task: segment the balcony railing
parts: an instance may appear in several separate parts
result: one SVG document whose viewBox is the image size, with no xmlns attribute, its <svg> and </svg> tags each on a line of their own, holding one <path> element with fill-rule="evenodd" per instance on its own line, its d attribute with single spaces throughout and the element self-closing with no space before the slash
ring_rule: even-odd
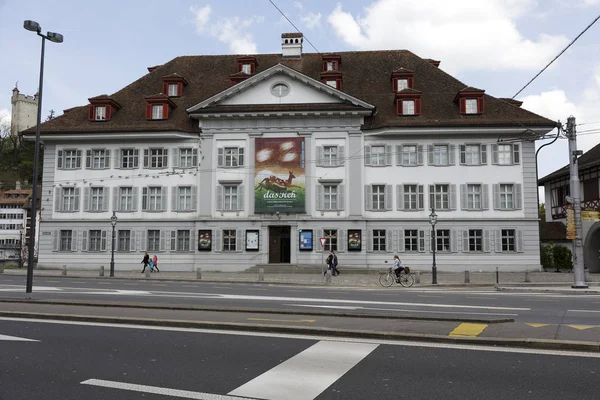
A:
<svg viewBox="0 0 600 400">
<path fill-rule="evenodd" d="M 0 249 L 18 249 L 22 246 L 21 245 L 17 243 L 18 244 L 0 244 Z"/>
<path fill-rule="evenodd" d="M 562 219 L 566 219 L 566 212 L 568 204 L 565 204 L 560 206 L 555 206 L 551 208 L 552 218 L 553 220 Z M 594 200 L 589 200 L 582 202 L 581 206 L 583 210 L 584 209 L 600 211 L 600 199 L 596 199 Z"/>
</svg>

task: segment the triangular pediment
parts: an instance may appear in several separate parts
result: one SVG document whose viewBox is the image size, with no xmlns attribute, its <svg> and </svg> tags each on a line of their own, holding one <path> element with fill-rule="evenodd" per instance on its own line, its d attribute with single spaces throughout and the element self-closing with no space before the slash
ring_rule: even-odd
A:
<svg viewBox="0 0 600 400">
<path fill-rule="evenodd" d="M 319 108 L 362 109 L 366 111 L 374 109 L 373 105 L 316 80 L 282 64 L 278 64 L 241 82 L 187 109 L 188 113 L 201 113 L 205 110 L 217 107 L 224 107 L 230 109 L 261 106 L 266 110 L 271 106 L 279 109 L 286 106 L 293 108 L 301 108 L 310 109 L 311 105 Z"/>
</svg>

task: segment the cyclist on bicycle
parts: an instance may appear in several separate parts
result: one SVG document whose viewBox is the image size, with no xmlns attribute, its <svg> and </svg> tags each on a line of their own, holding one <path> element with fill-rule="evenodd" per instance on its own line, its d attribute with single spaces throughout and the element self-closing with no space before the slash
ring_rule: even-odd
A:
<svg viewBox="0 0 600 400">
<path fill-rule="evenodd" d="M 401 273 L 404 269 L 404 267 L 399 258 L 396 254 L 394 257 L 393 271 L 395 272 L 397 278 L 399 278 Z"/>
</svg>

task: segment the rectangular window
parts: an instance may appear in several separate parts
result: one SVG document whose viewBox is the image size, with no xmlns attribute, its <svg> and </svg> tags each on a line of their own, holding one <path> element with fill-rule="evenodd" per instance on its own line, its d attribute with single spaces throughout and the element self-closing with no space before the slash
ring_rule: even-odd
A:
<svg viewBox="0 0 600 400">
<path fill-rule="evenodd" d="M 223 186 L 224 206 L 224 210 L 232 211 L 237 209 L 238 186 Z"/>
<path fill-rule="evenodd" d="M 326 64 L 326 71 L 335 71 L 335 62 L 333 61 L 327 61 Z"/>
<path fill-rule="evenodd" d="M 120 167 L 123 169 L 129 169 L 138 168 L 139 164 L 139 155 L 138 150 L 134 149 L 121 149 L 121 160 Z"/>
<path fill-rule="evenodd" d="M 415 145 L 404 145 L 406 146 L 402 146 L 402 165 L 407 166 L 416 166 L 417 164 L 417 146 Z"/>
<path fill-rule="evenodd" d="M 404 210 L 418 210 L 419 208 L 418 195 L 419 197 L 418 189 L 418 185 L 404 185 Z"/>
<path fill-rule="evenodd" d="M 323 149 L 323 165 L 326 166 L 337 166 L 338 164 L 338 147 L 336 146 L 324 146 Z"/>
<path fill-rule="evenodd" d="M 94 252 L 103 251 L 101 250 L 107 246 L 102 246 L 102 231 L 100 230 L 90 230 L 89 233 L 89 240 L 88 251 Z"/>
<path fill-rule="evenodd" d="M 104 149 L 97 150 L 91 150 L 87 151 L 86 158 L 87 156 L 86 163 L 86 167 L 93 169 L 102 169 L 109 168 L 109 151 Z"/>
<path fill-rule="evenodd" d="M 147 193 L 148 203 L 145 209 L 148 211 L 158 211 L 162 210 L 162 187 L 147 187 Z"/>
<path fill-rule="evenodd" d="M 501 144 L 497 146 L 497 156 L 498 164 L 503 165 L 509 165 L 513 164 L 513 145 L 509 144 Z"/>
<path fill-rule="evenodd" d="M 323 185 L 324 195 L 324 210 L 337 210 L 338 185 Z"/>
<path fill-rule="evenodd" d="M 330 251 L 332 250 L 337 251 L 338 249 L 337 245 L 338 243 L 338 231 L 336 230 L 326 230 L 328 229 L 324 230 L 324 236 L 327 240 L 325 245 L 324 248 L 325 251 Z"/>
<path fill-rule="evenodd" d="M 192 190 L 191 186 L 187 186 L 183 187 L 178 187 L 178 211 L 190 211 L 192 208 Z"/>
<path fill-rule="evenodd" d="M 373 250 L 376 251 L 386 251 L 386 231 L 384 230 L 373 230 Z"/>
<path fill-rule="evenodd" d="M 378 166 L 384 165 L 386 164 L 385 155 L 385 146 L 372 146 L 371 149 L 371 165 Z"/>
<path fill-rule="evenodd" d="M 434 165 L 439 166 L 449 165 L 449 150 L 448 145 L 434 145 L 433 148 L 433 161 Z"/>
<path fill-rule="evenodd" d="M 249 64 L 242 64 L 242 72 L 249 75 L 251 74 L 251 65 Z"/>
<path fill-rule="evenodd" d="M 500 184 L 500 209 L 514 209 L 513 187 L 513 184 Z"/>
<path fill-rule="evenodd" d="M 418 230 L 405 230 L 404 233 L 404 245 L 405 251 L 410 252 L 417 252 L 418 250 Z"/>
<path fill-rule="evenodd" d="M 472 230 L 468 230 L 468 235 L 469 251 L 472 252 L 482 252 L 483 250 L 483 231 L 479 229 L 470 229 Z"/>
<path fill-rule="evenodd" d="M 180 148 L 179 151 L 179 167 L 182 168 L 190 168 L 195 167 L 194 163 L 193 162 L 193 149 L 191 148 Z"/>
<path fill-rule="evenodd" d="M 133 211 L 133 187 L 121 187 L 117 190 L 119 190 L 119 211 Z"/>
<path fill-rule="evenodd" d="M 223 230 L 223 251 L 236 251 L 236 230 Z"/>
<path fill-rule="evenodd" d="M 129 230 L 118 230 L 118 234 L 117 236 L 118 238 L 117 251 L 130 251 L 131 245 L 131 231 Z"/>
<path fill-rule="evenodd" d="M 449 252 L 450 250 L 450 230 L 444 229 L 440 229 L 436 230 L 436 251 L 443 252 Z"/>
<path fill-rule="evenodd" d="M 156 252 L 160 251 L 160 230 L 148 230 L 147 233 L 147 247 L 149 252 Z"/>
<path fill-rule="evenodd" d="M 465 148 L 465 158 L 463 164 L 470 165 L 480 165 L 481 163 L 480 150 L 480 145 L 466 145 Z"/>
<path fill-rule="evenodd" d="M 168 96 L 171 97 L 178 96 L 178 85 L 176 84 L 169 84 L 168 87 Z"/>
<path fill-rule="evenodd" d="M 472 210 L 477 210 L 482 209 L 482 188 L 480 184 L 467 184 L 467 209 Z"/>
<path fill-rule="evenodd" d="M 450 210 L 449 199 L 450 195 L 449 194 L 449 185 L 445 184 L 437 184 L 429 186 L 434 190 L 430 194 L 430 204 L 434 204 L 436 210 Z"/>
<path fill-rule="evenodd" d="M 243 163 L 240 164 L 239 160 L 240 152 L 238 147 L 227 147 L 224 149 L 225 159 L 225 166 L 228 167 L 237 167 L 241 165 L 243 165 Z"/>
<path fill-rule="evenodd" d="M 71 230 L 61 230 L 60 233 L 60 251 L 71 251 L 72 249 L 73 231 Z"/>
<path fill-rule="evenodd" d="M 515 230 L 513 229 L 502 229 L 501 232 L 502 252 L 515 252 L 516 250 L 515 239 Z"/>
<path fill-rule="evenodd" d="M 76 189 L 74 188 L 63 188 L 62 191 L 62 211 L 66 211 L 67 212 L 76 210 Z"/>
<path fill-rule="evenodd" d="M 408 88 L 408 79 L 397 79 L 397 91 L 400 91 Z"/>
<path fill-rule="evenodd" d="M 178 230 L 177 233 L 177 251 L 189 251 L 190 247 L 190 231 L 188 230 Z"/>
<path fill-rule="evenodd" d="M 90 211 L 102 211 L 104 188 L 100 187 L 92 187 L 91 190 L 90 207 Z"/>
<path fill-rule="evenodd" d="M 385 185 L 372 185 L 373 210 L 385 210 Z"/>
<path fill-rule="evenodd" d="M 64 150 L 64 169 L 75 169 L 80 168 L 81 164 L 80 155 L 80 151 L 76 150 Z"/>
<path fill-rule="evenodd" d="M 168 150 L 163 148 L 159 148 L 155 149 L 150 149 L 150 159 L 149 168 L 164 168 L 168 167 Z"/>
<path fill-rule="evenodd" d="M 477 99 L 466 99 L 465 102 L 465 113 L 468 114 L 478 114 Z"/>
<path fill-rule="evenodd" d="M 105 120 L 106 118 L 106 107 L 104 106 L 96 106 L 95 109 L 95 120 Z"/>
<path fill-rule="evenodd" d="M 158 120 L 163 119 L 163 105 L 161 104 L 157 104 L 159 105 L 153 105 L 152 108 L 152 119 L 154 120 Z"/>
<path fill-rule="evenodd" d="M 404 100 L 402 101 L 403 115 L 414 115 L 415 113 L 415 104 L 414 100 Z"/>
</svg>

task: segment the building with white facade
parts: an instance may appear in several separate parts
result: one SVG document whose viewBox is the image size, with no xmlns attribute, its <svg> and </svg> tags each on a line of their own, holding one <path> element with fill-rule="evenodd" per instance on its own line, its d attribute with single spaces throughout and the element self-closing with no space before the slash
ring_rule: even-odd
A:
<svg viewBox="0 0 600 400">
<path fill-rule="evenodd" d="M 21 190 L 19 186 L 16 190 L 10 190 L 0 193 L 0 260 L 18 261 L 20 257 L 24 257 L 29 243 L 30 227 L 31 220 L 30 215 L 32 190 Z"/>
<path fill-rule="evenodd" d="M 116 93 L 90 98 L 90 104 L 73 108 L 41 127 L 45 150 L 41 207 L 40 265 L 96 268 L 110 261 L 112 211 L 118 216 L 115 260 L 117 269 L 138 269 L 144 251 L 157 255 L 165 270 L 242 270 L 261 264 L 319 265 L 322 256 L 319 238 L 327 238 L 326 250 L 337 249 L 342 267 L 381 267 L 397 253 L 406 264 L 418 269 L 431 268 L 432 246 L 436 246 L 438 270 L 520 270 L 540 268 L 536 172 L 533 140 L 554 128 L 556 123 L 520 108 L 520 102 L 492 97 L 480 89 L 469 87 L 441 70 L 438 61 L 421 58 L 406 50 L 351 52 L 327 54 L 302 53 L 302 34 L 283 34 L 281 54 L 202 56 L 183 56 L 149 69 L 149 73 Z M 439 216 L 435 243 L 431 240 L 430 209 L 433 204 Z"/>
</svg>

